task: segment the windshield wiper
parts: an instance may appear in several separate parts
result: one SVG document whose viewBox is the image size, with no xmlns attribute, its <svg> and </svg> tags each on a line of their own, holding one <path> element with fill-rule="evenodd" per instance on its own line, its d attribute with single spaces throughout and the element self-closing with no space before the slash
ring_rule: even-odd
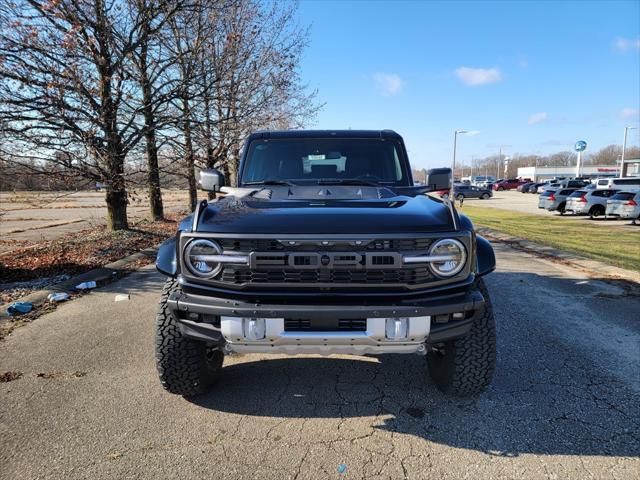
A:
<svg viewBox="0 0 640 480">
<path fill-rule="evenodd" d="M 364 180 L 358 179 L 327 179 L 325 180 L 318 180 L 317 183 L 319 185 L 352 185 L 373 186 L 379 187 L 381 183 Z"/>
<path fill-rule="evenodd" d="M 288 186 L 295 186 L 296 184 L 292 182 L 284 180 L 272 179 L 264 179 L 266 180 L 248 182 L 244 182 L 244 185 L 270 185 L 275 186 L 279 185 Z"/>
</svg>

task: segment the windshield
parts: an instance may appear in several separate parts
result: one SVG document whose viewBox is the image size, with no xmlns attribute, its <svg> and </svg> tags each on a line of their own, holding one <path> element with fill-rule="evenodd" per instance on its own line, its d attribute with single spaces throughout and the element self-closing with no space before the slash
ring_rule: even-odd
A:
<svg viewBox="0 0 640 480">
<path fill-rule="evenodd" d="M 285 182 L 290 184 L 345 183 L 368 183 L 410 186 L 406 165 L 399 142 L 394 140 L 373 138 L 290 138 L 288 139 L 269 139 L 252 141 L 248 147 L 242 174 L 242 185 Z"/>
</svg>

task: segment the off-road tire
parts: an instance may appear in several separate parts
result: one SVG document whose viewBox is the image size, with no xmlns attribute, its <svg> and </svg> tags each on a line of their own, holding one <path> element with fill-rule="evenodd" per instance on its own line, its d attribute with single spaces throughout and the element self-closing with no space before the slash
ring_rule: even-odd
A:
<svg viewBox="0 0 640 480">
<path fill-rule="evenodd" d="M 181 290 L 176 280 L 168 279 L 163 288 L 156 318 L 156 329 L 155 346 L 156 364 L 161 383 L 166 390 L 172 393 L 189 397 L 206 393 L 217 378 L 223 362 L 224 354 L 220 350 L 210 346 L 203 342 L 184 337 L 181 332 L 176 320 L 166 304 L 170 293 Z"/>
<path fill-rule="evenodd" d="M 427 353 L 427 362 L 430 375 L 439 390 L 451 396 L 466 397 L 477 395 L 485 389 L 491 382 L 495 368 L 496 360 L 496 329 L 492 306 L 487 289 L 481 278 L 478 287 L 485 299 L 484 311 L 476 313 L 470 330 L 466 336 L 437 345 Z"/>
</svg>

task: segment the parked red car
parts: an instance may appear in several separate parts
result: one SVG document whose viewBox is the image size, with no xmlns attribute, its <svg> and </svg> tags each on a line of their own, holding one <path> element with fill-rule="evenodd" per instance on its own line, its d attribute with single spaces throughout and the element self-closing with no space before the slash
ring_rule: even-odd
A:
<svg viewBox="0 0 640 480">
<path fill-rule="evenodd" d="M 500 191 L 507 190 L 516 189 L 517 187 L 526 183 L 530 183 L 532 181 L 529 179 L 507 179 L 494 183 L 491 188 L 496 191 Z"/>
</svg>

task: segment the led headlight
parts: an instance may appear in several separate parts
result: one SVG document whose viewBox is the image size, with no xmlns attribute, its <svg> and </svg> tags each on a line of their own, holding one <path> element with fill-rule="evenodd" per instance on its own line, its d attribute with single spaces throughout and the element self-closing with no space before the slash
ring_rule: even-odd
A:
<svg viewBox="0 0 640 480">
<path fill-rule="evenodd" d="M 214 241 L 201 239 L 197 239 L 189 242 L 185 248 L 183 258 L 186 266 L 190 273 L 201 278 L 211 278 L 219 274 L 222 269 L 222 264 L 214 258 L 222 254 L 222 248 Z"/>
<path fill-rule="evenodd" d="M 460 241 L 453 239 L 443 239 L 434 243 L 430 250 L 430 256 L 442 258 L 439 260 L 430 262 L 431 270 L 437 275 L 441 277 L 450 277 L 459 273 L 464 267 L 467 255 L 465 247 Z"/>
</svg>

